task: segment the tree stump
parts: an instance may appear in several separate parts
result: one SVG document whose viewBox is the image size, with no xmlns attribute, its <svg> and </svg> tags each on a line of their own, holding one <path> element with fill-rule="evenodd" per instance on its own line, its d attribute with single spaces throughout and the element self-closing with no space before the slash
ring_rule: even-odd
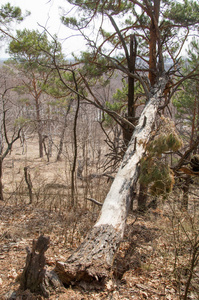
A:
<svg viewBox="0 0 199 300">
<path fill-rule="evenodd" d="M 52 271 L 50 272 L 45 269 L 46 259 L 44 254 L 49 247 L 50 243 L 50 238 L 41 235 L 37 240 L 33 240 L 32 247 L 32 251 L 27 247 L 26 249 L 27 253 L 26 264 L 23 271 L 20 282 L 20 289 L 24 290 L 29 289 L 32 293 L 36 293 L 48 298 L 50 293 L 49 289 L 51 285 L 54 289 L 61 287 L 62 285 L 55 272 Z"/>
</svg>

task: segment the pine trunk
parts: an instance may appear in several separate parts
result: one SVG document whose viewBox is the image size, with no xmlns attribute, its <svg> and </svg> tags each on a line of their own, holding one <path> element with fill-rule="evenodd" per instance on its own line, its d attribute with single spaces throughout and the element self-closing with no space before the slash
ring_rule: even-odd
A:
<svg viewBox="0 0 199 300">
<path fill-rule="evenodd" d="M 81 281 L 97 281 L 103 283 L 110 273 L 115 254 L 119 244 L 123 236 L 127 217 L 132 198 L 132 196 L 139 174 L 139 163 L 145 152 L 146 145 L 149 139 L 155 120 L 158 107 L 161 100 L 161 96 L 167 80 L 165 76 L 160 79 L 151 92 L 151 96 L 141 115 L 130 142 L 120 167 L 102 207 L 99 219 L 78 249 L 69 258 L 66 262 L 57 262 L 56 270 L 62 282 L 68 285 L 74 284 Z"/>
</svg>

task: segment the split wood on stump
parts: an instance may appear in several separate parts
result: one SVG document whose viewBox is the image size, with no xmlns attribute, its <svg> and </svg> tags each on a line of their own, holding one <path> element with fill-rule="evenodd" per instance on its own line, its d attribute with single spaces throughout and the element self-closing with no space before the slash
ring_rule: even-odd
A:
<svg viewBox="0 0 199 300">
<path fill-rule="evenodd" d="M 145 152 L 146 145 L 149 139 L 153 127 L 163 91 L 167 81 L 166 75 L 161 78 L 151 91 L 150 97 L 139 119 L 138 124 L 135 129 L 121 165 L 104 202 L 99 218 L 97 222 L 77 250 L 70 256 L 66 262 L 57 262 L 55 270 L 63 283 L 68 285 L 75 284 L 82 281 L 92 282 L 96 281 L 104 283 L 106 278 L 109 276 L 116 251 L 123 235 L 127 216 L 133 193 L 139 174 L 139 163 Z"/>
</svg>

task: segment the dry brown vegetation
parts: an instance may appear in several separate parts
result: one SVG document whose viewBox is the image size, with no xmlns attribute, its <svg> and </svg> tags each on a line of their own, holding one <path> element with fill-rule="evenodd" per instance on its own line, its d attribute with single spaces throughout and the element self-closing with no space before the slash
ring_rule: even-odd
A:
<svg viewBox="0 0 199 300">
<path fill-rule="evenodd" d="M 98 206 L 86 199 L 90 197 L 102 202 L 110 186 L 110 180 L 103 176 L 93 176 L 102 173 L 99 167 L 103 159 L 103 154 L 99 154 L 99 149 L 103 150 L 103 137 L 101 137 L 101 145 L 98 141 L 98 146 L 87 145 L 86 161 L 83 171 L 83 180 L 76 178 L 76 206 L 73 210 L 70 206 L 71 191 L 70 186 L 70 158 L 66 154 L 62 161 L 55 162 L 55 157 L 51 157 L 50 162 L 45 159 L 38 158 L 38 147 L 35 138 L 29 140 L 27 150 L 23 155 L 19 142 L 14 145 L 13 151 L 5 158 L 3 178 L 5 200 L 0 203 L 1 208 L 0 235 L 0 299 L 42 299 L 40 295 L 34 295 L 27 291 L 23 292 L 19 290 L 19 279 L 25 264 L 27 246 L 31 247 L 32 240 L 37 238 L 42 234 L 50 237 L 50 248 L 46 251 L 47 269 L 53 269 L 57 260 L 65 261 L 81 242 L 96 220 L 100 210 Z M 189 201 L 189 212 L 180 211 L 180 202 L 179 191 L 173 193 L 168 200 L 159 200 L 158 209 L 149 211 L 144 215 L 139 215 L 136 211 L 136 201 L 134 205 L 134 211 L 129 215 L 124 238 L 116 255 L 112 271 L 112 276 L 104 289 L 95 290 L 92 285 L 83 285 L 77 288 L 73 287 L 64 287 L 58 291 L 52 291 L 50 299 L 183 299 L 187 287 L 189 292 L 187 299 L 198 299 L 199 284 L 198 249 L 199 234 L 198 229 L 198 211 L 199 203 L 197 195 L 197 187 L 193 186 Z M 24 176 L 24 166 L 28 166 L 33 189 L 33 202 L 29 205 L 29 195 Z M 191 267 L 195 258 L 195 265 L 193 270 Z M 195 248 L 197 257 L 193 257 Z M 190 273 L 192 275 L 189 286 Z M 71 151 L 67 145 L 68 153 Z"/>
</svg>

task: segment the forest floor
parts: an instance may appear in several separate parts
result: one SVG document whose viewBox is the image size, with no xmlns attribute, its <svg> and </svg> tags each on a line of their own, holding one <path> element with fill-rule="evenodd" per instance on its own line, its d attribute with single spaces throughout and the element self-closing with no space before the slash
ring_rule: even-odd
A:
<svg viewBox="0 0 199 300">
<path fill-rule="evenodd" d="M 20 275 L 25 265 L 26 255 L 26 247 L 31 248 L 33 239 L 37 239 L 42 234 L 50 237 L 50 246 L 46 253 L 47 269 L 54 269 L 57 260 L 65 261 L 80 244 L 96 220 L 101 208 L 84 200 L 79 201 L 75 210 L 70 209 L 66 199 L 69 195 L 66 182 L 63 162 L 49 163 L 36 157 L 32 151 L 31 157 L 24 156 L 17 150 L 6 159 L 4 167 L 4 182 L 5 200 L 0 202 L 0 299 L 4 300 L 43 299 L 41 296 L 35 295 L 27 290 L 22 292 L 19 288 Z M 149 211 L 144 215 L 137 214 L 136 209 L 129 214 L 124 237 L 116 256 L 111 277 L 103 289 L 94 290 L 84 286 L 80 287 L 64 287 L 58 292 L 52 292 L 49 299 L 66 299 L 71 300 L 96 299 L 133 299 L 137 300 L 146 299 L 166 299 L 170 300 L 183 299 L 190 273 L 193 249 L 193 241 L 199 236 L 198 219 L 199 201 L 193 197 L 190 201 L 190 213 L 183 212 L 176 208 L 178 204 L 172 206 L 170 201 L 160 201 L 159 209 Z M 89 186 L 84 183 L 78 182 L 78 189 L 86 189 L 93 198 L 100 193 L 98 188 L 94 194 L 94 188 L 98 187 L 103 188 L 108 180 L 97 178 L 89 181 Z M 187 299 L 199 300 L 199 266 L 197 265 L 194 270 Z M 28 164 L 33 184 L 37 185 L 34 191 L 33 204 L 29 203 L 26 185 L 23 176 L 23 167 Z M 108 183 L 105 190 L 97 200 L 101 201 L 108 188 Z M 80 200 L 86 192 L 82 191 L 79 195 Z M 51 186 L 53 181 L 56 186 Z"/>
</svg>

